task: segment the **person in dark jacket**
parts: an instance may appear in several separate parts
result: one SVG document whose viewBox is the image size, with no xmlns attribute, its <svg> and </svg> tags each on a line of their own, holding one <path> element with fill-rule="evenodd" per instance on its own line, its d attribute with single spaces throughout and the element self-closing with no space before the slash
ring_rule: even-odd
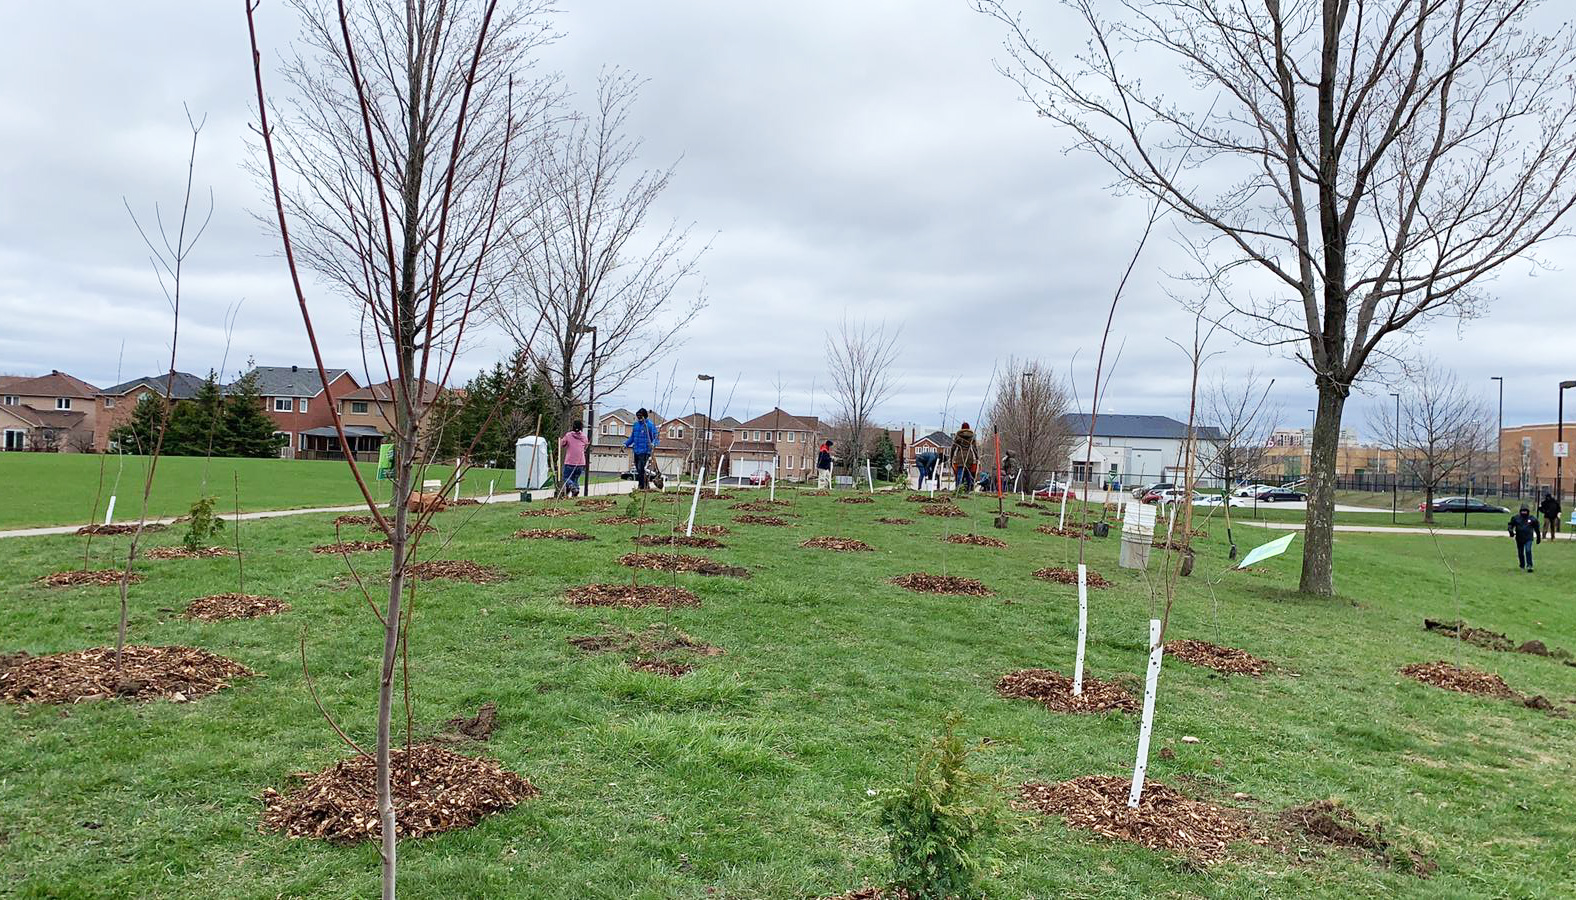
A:
<svg viewBox="0 0 1576 900">
<path fill-rule="evenodd" d="M 636 414 L 636 418 L 629 436 L 624 443 L 625 447 L 631 449 L 639 488 L 644 491 L 648 486 L 647 465 L 653 450 L 659 442 L 657 428 L 649 419 L 648 411 L 641 407 Z"/>
<path fill-rule="evenodd" d="M 977 476 L 977 457 L 976 434 L 965 421 L 954 435 L 951 455 L 955 478 L 955 489 L 967 493 L 973 490 Z"/>
<path fill-rule="evenodd" d="M 1532 516 L 1528 507 L 1523 504 L 1518 514 L 1511 518 L 1507 527 L 1508 533 L 1516 540 L 1519 567 L 1528 572 L 1533 572 L 1533 543 L 1541 543 L 1541 533 L 1537 519 Z"/>
<path fill-rule="evenodd" d="M 933 450 L 927 449 L 916 455 L 916 465 L 919 473 L 918 490 L 924 490 L 927 479 L 933 478 L 939 455 Z"/>
<path fill-rule="evenodd" d="M 1559 532 L 1560 518 L 1562 507 L 1559 501 L 1552 494 L 1546 493 L 1538 508 L 1543 517 L 1543 528 L 1550 540 L 1554 540 Z"/>
<path fill-rule="evenodd" d="M 832 487 L 832 476 L 833 460 L 832 451 L 833 445 L 832 441 L 827 440 L 818 448 L 816 466 L 817 470 L 817 489 L 828 490 Z"/>
</svg>

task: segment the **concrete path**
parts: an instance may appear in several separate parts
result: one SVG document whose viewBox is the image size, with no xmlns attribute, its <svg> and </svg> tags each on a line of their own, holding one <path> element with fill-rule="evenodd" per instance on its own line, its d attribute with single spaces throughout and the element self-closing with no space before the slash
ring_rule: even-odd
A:
<svg viewBox="0 0 1576 900">
<path fill-rule="evenodd" d="M 352 505 L 257 511 L 239 514 L 239 520 L 257 520 L 299 515 L 330 513 L 352 513 L 366 510 L 365 503 Z M 83 525 L 74 525 L 5 530 L 0 530 L 0 539 L 9 538 L 74 534 Z M 633 493 L 635 485 L 633 481 L 599 483 L 586 486 L 586 496 L 609 496 Z M 485 503 L 520 502 L 520 491 L 512 491 L 496 494 L 489 498 L 483 497 L 473 498 Z M 552 488 L 528 492 L 532 501 L 552 499 L 553 494 Z M 174 518 L 149 518 L 148 524 L 170 524 L 174 522 Z M 232 514 L 221 518 L 232 520 L 238 518 Z M 123 520 L 120 524 L 129 524 Z"/>
<path fill-rule="evenodd" d="M 1429 529 L 1422 527 L 1379 526 L 1336 524 L 1334 528 L 1336 532 L 1376 533 L 1415 535 L 1429 536 Z M 1441 529 L 1435 529 L 1433 533 L 1442 536 L 1496 537 L 1503 539 L 1507 537 L 1506 531 L 1485 529 Z M 1305 526 L 1301 523 L 1275 523 L 1250 520 L 1235 520 L 1233 524 L 1239 524 L 1275 530 L 1302 531 Z"/>
</svg>

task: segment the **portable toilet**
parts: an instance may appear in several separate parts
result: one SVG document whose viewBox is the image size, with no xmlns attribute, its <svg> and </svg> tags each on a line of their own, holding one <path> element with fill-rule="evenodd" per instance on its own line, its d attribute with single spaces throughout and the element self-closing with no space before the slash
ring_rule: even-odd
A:
<svg viewBox="0 0 1576 900">
<path fill-rule="evenodd" d="M 542 436 L 525 436 L 517 440 L 515 450 L 515 487 L 522 492 L 541 488 L 546 484 L 549 470 L 548 451 L 547 441 Z"/>
</svg>

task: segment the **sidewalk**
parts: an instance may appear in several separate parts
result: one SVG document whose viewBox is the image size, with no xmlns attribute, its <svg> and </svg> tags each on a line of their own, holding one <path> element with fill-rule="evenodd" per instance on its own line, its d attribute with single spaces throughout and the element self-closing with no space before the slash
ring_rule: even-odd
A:
<svg viewBox="0 0 1576 900">
<path fill-rule="evenodd" d="M 1336 532 L 1376 533 L 1428 536 L 1430 532 L 1426 527 L 1419 527 L 1350 525 L 1338 524 L 1333 527 Z M 1507 536 L 1505 530 L 1477 529 L 1436 529 L 1431 533 L 1443 536 L 1494 537 L 1503 539 Z M 1305 526 L 1301 523 L 1274 523 L 1243 519 L 1238 519 L 1233 523 L 1255 527 L 1286 531 L 1302 531 Z"/>
</svg>

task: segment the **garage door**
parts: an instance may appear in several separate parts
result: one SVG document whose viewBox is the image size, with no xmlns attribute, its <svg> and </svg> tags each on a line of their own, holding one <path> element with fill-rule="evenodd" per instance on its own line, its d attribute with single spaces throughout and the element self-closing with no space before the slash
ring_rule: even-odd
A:
<svg viewBox="0 0 1576 900">
<path fill-rule="evenodd" d="M 731 463 L 730 474 L 743 478 L 748 478 L 757 473 L 770 473 L 772 468 L 770 459 L 750 459 L 732 458 Z"/>
</svg>

